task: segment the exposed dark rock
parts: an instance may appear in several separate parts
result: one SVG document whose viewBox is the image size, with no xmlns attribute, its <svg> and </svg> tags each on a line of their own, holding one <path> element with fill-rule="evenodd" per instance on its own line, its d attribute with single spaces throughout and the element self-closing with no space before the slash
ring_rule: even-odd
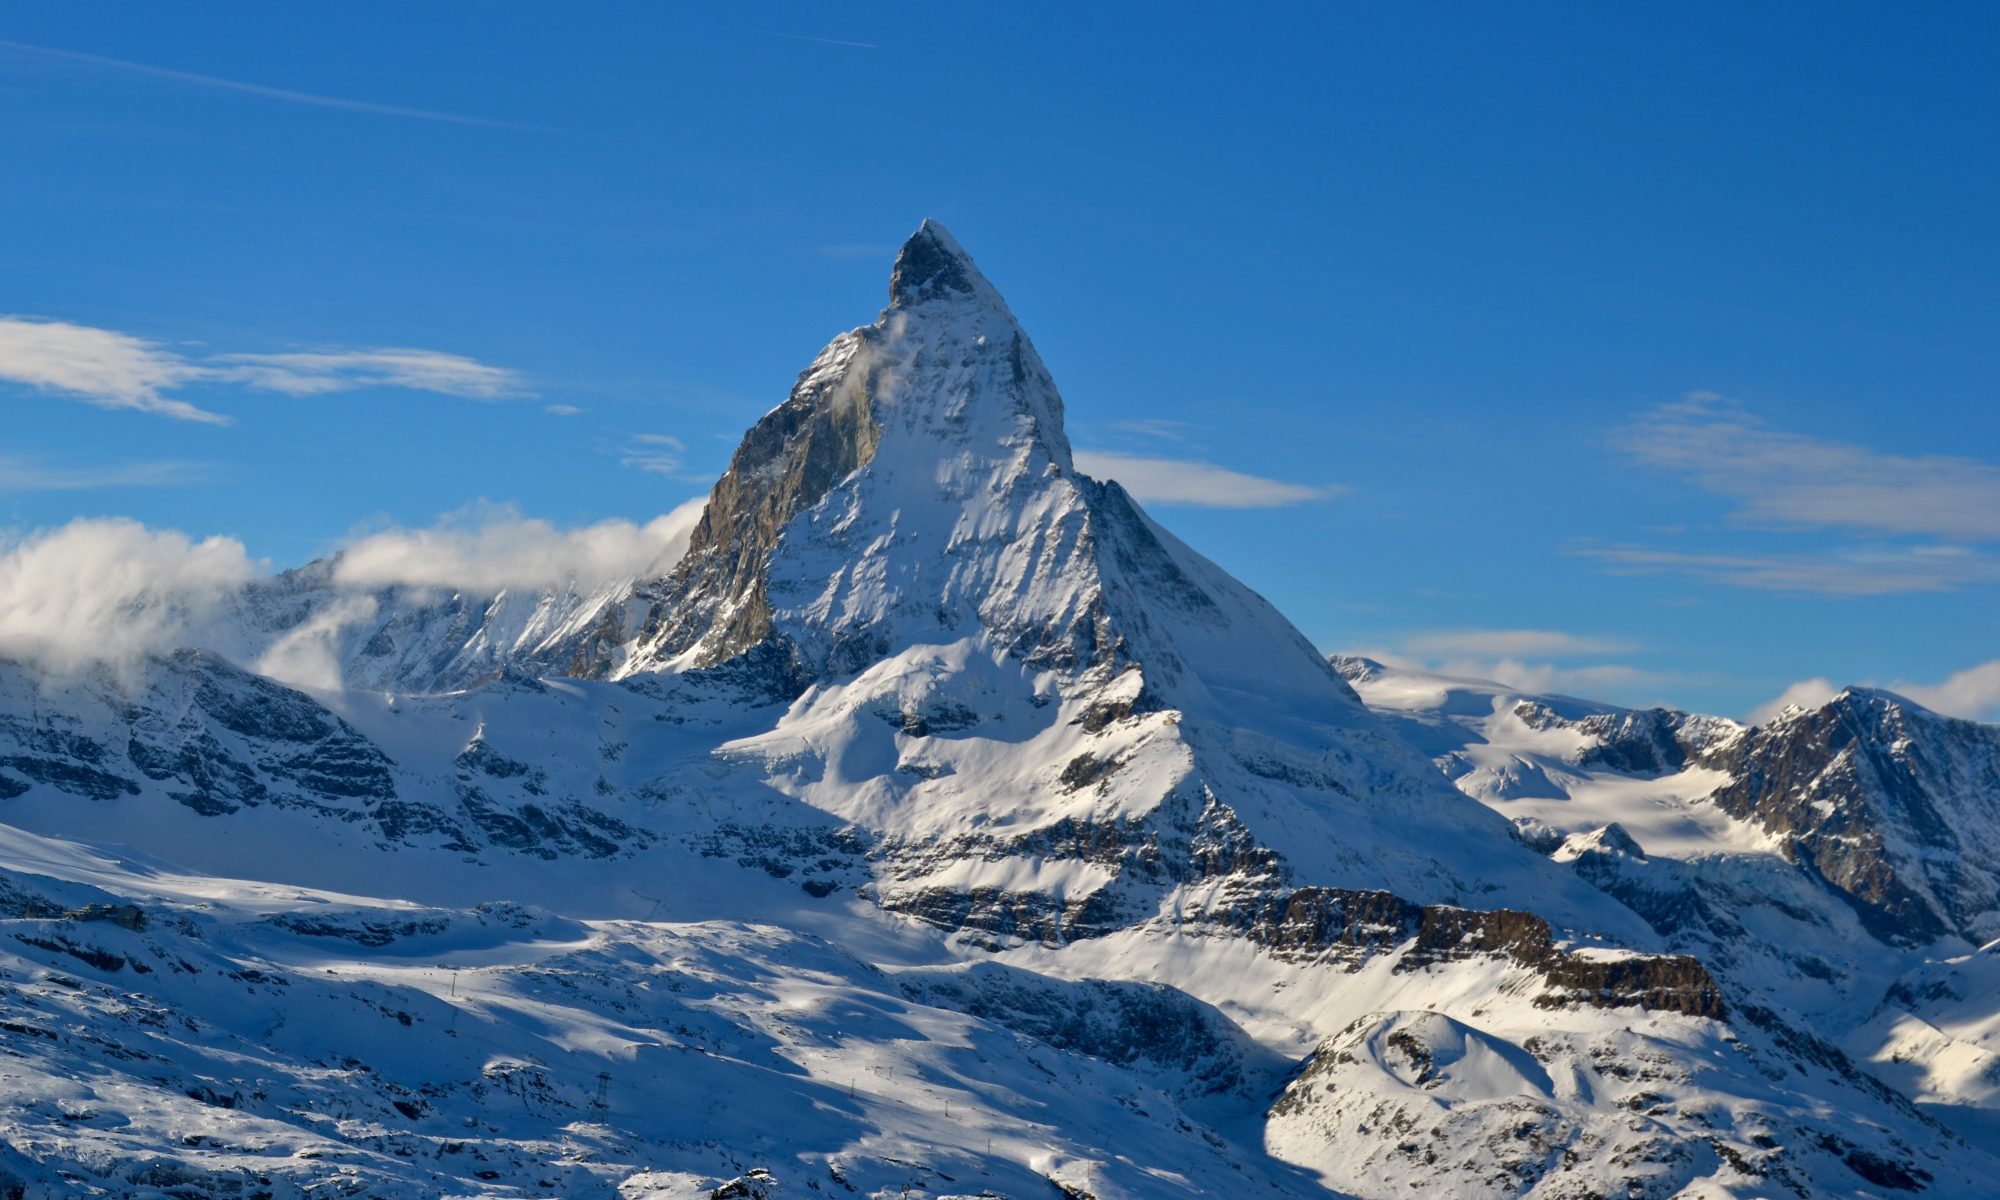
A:
<svg viewBox="0 0 2000 1200">
<path fill-rule="evenodd" d="M 1784 838 L 1788 854 L 1847 899 L 1872 933 L 1894 944 L 1923 944 L 1952 931 L 1978 942 L 1993 936 L 2000 849 L 1975 831 L 2000 828 L 2000 729 L 1937 716 L 1886 692 L 1851 688 L 1818 710 L 1791 714 L 1721 748 L 1702 762 L 1734 776 L 1713 798 L 1721 808 Z"/>
</svg>

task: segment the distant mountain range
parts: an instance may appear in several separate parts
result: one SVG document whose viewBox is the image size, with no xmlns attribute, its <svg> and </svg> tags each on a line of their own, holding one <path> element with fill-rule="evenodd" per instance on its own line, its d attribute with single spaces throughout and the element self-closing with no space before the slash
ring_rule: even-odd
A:
<svg viewBox="0 0 2000 1200">
<path fill-rule="evenodd" d="M 1633 711 L 1323 656 L 1269 604 L 1155 524 L 1120 486 L 1076 471 L 1056 385 L 998 293 L 946 231 L 928 222 L 902 247 L 877 321 L 835 338 L 743 440 L 685 545 L 631 579 L 530 592 L 342 586 L 329 562 L 252 583 L 230 603 L 226 634 L 121 668 L 0 667 L 0 1196 L 616 1196 L 626 1200 L 827 1196 L 1988 1196 L 2000 1174 L 2000 732 L 1862 689 L 1756 727 L 1664 710 Z M 299 690 L 254 669 L 277 651 L 318 653 L 341 686 Z"/>
</svg>

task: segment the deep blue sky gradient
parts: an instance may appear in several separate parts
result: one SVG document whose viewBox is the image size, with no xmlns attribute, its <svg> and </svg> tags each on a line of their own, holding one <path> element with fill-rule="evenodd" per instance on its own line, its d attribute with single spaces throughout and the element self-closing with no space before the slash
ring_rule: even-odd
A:
<svg viewBox="0 0 2000 1200">
<path fill-rule="evenodd" d="M 1618 435 L 1645 412 L 1698 389 L 1725 394 L 1774 429 L 1891 455 L 2000 460 L 1996 189 L 2000 174 L 2000 8 L 1973 5 L 1089 6 L 860 5 L 84 5 L 0 7 L 0 39 L 268 87 L 477 118 L 501 128 L 305 104 L 1 46 L 0 310 L 140 334 L 192 353 L 399 345 L 445 350 L 522 372 L 535 396 L 497 404 L 384 389 L 298 399 L 209 385 L 181 395 L 234 418 L 225 429 L 95 408 L 0 382 L 6 455 L 67 467 L 163 460 L 202 464 L 191 484 L 0 494 L 0 522 L 21 531 L 95 513 L 238 538 L 280 566 L 320 554 L 359 524 L 422 524 L 481 497 L 560 522 L 654 515 L 705 489 L 739 436 L 832 334 L 873 318 L 896 244 L 926 215 L 945 221 L 1007 295 L 1062 385 L 1079 446 L 1209 462 L 1282 481 L 1349 488 L 1340 497 L 1266 511 L 1153 506 L 1162 521 L 1274 600 L 1325 648 L 1400 648 L 1437 629 L 1561 630 L 1620 645 L 1551 662 L 1631 666 L 1597 691 L 1739 713 L 1800 678 L 1932 681 L 2000 654 L 1993 581 L 1902 596 L 1842 596 L 1730 586 L 1684 573 L 1619 575 L 1577 549 L 1616 544 L 1704 554 L 1816 556 L 1950 539 L 1744 522 L 1728 496 L 1634 458 Z M 634 434 L 671 434 L 687 446 L 678 477 L 621 467 Z M 1120 426 L 1172 421 L 1179 441 Z M 1950 542 L 1983 562 L 1992 545 Z"/>
</svg>

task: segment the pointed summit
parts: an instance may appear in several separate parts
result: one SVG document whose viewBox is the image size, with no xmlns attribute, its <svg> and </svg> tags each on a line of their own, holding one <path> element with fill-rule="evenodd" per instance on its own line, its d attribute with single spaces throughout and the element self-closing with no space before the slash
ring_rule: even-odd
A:
<svg viewBox="0 0 2000 1200">
<path fill-rule="evenodd" d="M 874 322 L 835 337 L 798 378 L 789 397 L 748 430 L 671 575 L 642 587 L 643 619 L 620 629 L 613 674 L 620 676 L 751 664 L 775 692 L 797 693 L 924 647 L 957 646 L 1100 684 L 1141 663 L 1149 702 L 1218 710 L 1242 705 L 1241 694 L 1279 697 L 1287 714 L 1318 713 L 1337 724 L 1355 719 L 1358 701 L 1307 640 L 1260 598 L 1152 523 L 1121 488 L 1076 474 L 1056 384 L 1004 300 L 949 232 L 927 219 L 903 247 L 894 268 L 890 304 Z"/>
<path fill-rule="evenodd" d="M 943 295 L 976 295 L 985 281 L 965 250 L 940 223 L 928 217 L 899 250 L 892 274 L 890 290 L 890 308 L 906 308 Z"/>
</svg>

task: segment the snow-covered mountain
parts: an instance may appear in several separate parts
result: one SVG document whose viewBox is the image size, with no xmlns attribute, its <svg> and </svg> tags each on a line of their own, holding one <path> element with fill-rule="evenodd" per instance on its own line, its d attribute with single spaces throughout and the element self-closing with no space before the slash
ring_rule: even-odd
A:
<svg viewBox="0 0 2000 1200">
<path fill-rule="evenodd" d="M 1980 1195 L 2000 1162 L 1920 1109 L 1995 1028 L 1976 996 L 1985 968 L 1894 943 L 1907 1015 L 1950 1042 L 1919 1082 L 1869 1073 L 1818 1022 L 1918 1035 L 1768 937 L 1799 927 L 1870 939 L 1864 876 L 1802 875 L 1856 826 L 1900 813 L 1877 858 L 1952 930 L 1977 929 L 1979 871 L 1939 873 L 1904 853 L 1918 792 L 1963 839 L 1981 818 L 1977 767 L 1923 756 L 1894 798 L 1857 800 L 1845 825 L 1765 816 L 1797 755 L 1751 756 L 1728 723 L 1557 706 L 1518 719 L 1550 794 L 1526 787 L 1452 702 L 1381 704 L 1382 677 L 1352 671 L 1373 707 L 1277 611 L 1154 523 L 1118 485 L 1076 473 L 1055 384 L 1002 298 L 948 233 L 929 222 L 904 245 L 879 319 L 833 340 L 743 441 L 679 558 L 616 584 L 515 592 L 340 588 L 328 563 L 251 585 L 226 644 L 92 675 L 0 665 L 0 1037 L 0 1176 L 26 1195 L 712 1196 L 1683 1195 Z M 1694 849 L 1664 872 L 1618 865 L 1669 850 L 1662 829 L 1769 861 L 1731 877 L 1746 892 L 1782 878 L 1764 909 L 1724 911 Z M 301 692 L 250 668 L 315 653 L 346 686 Z M 1819 734 L 1798 753 L 1837 752 L 1853 740 Z M 1741 804 L 1706 797 L 1757 780 Z"/>
<path fill-rule="evenodd" d="M 1363 658 L 1340 657 L 1335 667 L 1467 794 L 1513 820 L 1524 836 L 1641 914 L 1674 948 L 1696 955 L 1764 1003 L 1800 1015 L 1969 1136 L 2000 1131 L 1995 1096 L 2000 1087 L 2000 999 L 1973 981 L 1990 977 L 2000 908 L 2000 728 L 1939 716 L 1898 695 L 1851 687 L 1817 708 L 1790 707 L 1760 727 L 1662 709 L 1632 710 L 1389 667 Z"/>
</svg>

